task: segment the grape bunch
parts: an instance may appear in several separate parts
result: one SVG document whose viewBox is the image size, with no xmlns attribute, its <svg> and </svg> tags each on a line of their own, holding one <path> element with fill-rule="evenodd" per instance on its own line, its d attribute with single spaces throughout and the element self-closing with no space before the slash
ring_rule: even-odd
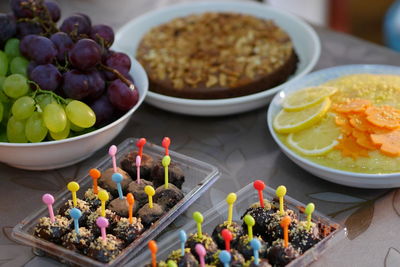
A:
<svg viewBox="0 0 400 267">
<path fill-rule="evenodd" d="M 77 13 L 64 19 L 58 27 L 57 23 L 61 16 L 61 11 L 57 3 L 40 0 L 10 0 L 11 14 L 0 14 L 0 50 L 0 87 L 0 141 L 19 142 L 40 142 L 44 140 L 58 140 L 84 133 L 103 126 L 122 116 L 138 102 L 138 92 L 129 73 L 131 62 L 127 55 L 110 49 L 114 39 L 114 33 L 111 27 L 102 24 L 92 25 L 91 19 L 85 14 Z"/>
</svg>

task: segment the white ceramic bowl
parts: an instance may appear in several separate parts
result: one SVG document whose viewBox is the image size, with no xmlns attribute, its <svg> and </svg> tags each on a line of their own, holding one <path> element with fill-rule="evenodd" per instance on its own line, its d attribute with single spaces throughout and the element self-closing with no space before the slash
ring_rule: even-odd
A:
<svg viewBox="0 0 400 267">
<path fill-rule="evenodd" d="M 139 101 L 135 106 L 120 118 L 112 123 L 90 133 L 75 137 L 57 141 L 53 141 L 38 143 L 10 143 L 0 142 L 0 162 L 2 162 L 18 168 L 33 170 L 42 170 L 59 168 L 71 165 L 87 158 L 118 135 L 128 122 L 132 115 L 142 103 L 148 91 L 148 79 L 146 73 L 141 65 L 135 60 L 131 58 L 132 64 L 130 73 L 134 79 L 136 87 L 139 91 Z"/>
<path fill-rule="evenodd" d="M 346 75 L 363 73 L 382 74 L 389 74 L 400 75 L 400 67 L 383 65 L 346 65 L 320 70 L 307 75 L 300 79 L 295 83 L 291 83 L 274 97 L 269 107 L 267 116 L 268 126 L 270 133 L 283 152 L 295 163 L 302 168 L 318 177 L 334 183 L 355 187 L 364 188 L 392 188 L 400 186 L 400 173 L 380 174 L 375 174 L 359 173 L 344 171 L 323 166 L 306 159 L 295 153 L 283 143 L 277 136 L 272 126 L 274 118 L 282 108 L 281 105 L 286 95 L 290 93 L 306 87 L 319 85 L 327 81 Z"/>
<path fill-rule="evenodd" d="M 278 9 L 273 8 L 264 4 L 260 4 L 251 2 L 222 2 L 215 1 L 211 2 L 195 2 L 176 5 L 150 12 L 143 15 L 131 21 L 124 26 L 117 32 L 116 37 L 117 49 L 135 57 L 137 48 L 143 35 L 151 29 L 156 26 L 169 21 L 174 18 L 185 16 L 195 13 L 201 13 L 213 11 L 235 12 L 253 15 L 261 18 L 273 20 L 276 24 L 285 30 L 290 36 L 300 60 L 296 73 L 288 80 L 292 81 L 303 76 L 312 70 L 316 63 L 320 55 L 320 41 L 315 31 L 307 24 L 300 19 L 290 14 Z M 145 101 L 159 108 L 174 112 L 192 115 L 213 116 L 239 113 L 255 109 L 264 106 L 269 103 L 275 93 L 279 91 L 287 82 L 276 87 L 257 93 L 245 96 L 226 99 L 208 100 L 197 100 L 172 97 L 156 93 L 150 91 Z"/>
</svg>

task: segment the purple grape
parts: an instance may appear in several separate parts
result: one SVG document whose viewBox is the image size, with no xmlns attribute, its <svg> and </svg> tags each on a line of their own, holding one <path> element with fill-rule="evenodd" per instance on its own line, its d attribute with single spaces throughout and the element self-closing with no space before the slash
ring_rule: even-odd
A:
<svg viewBox="0 0 400 267">
<path fill-rule="evenodd" d="M 55 91 L 60 85 L 62 81 L 62 76 L 61 74 L 55 66 L 51 64 L 47 64 L 45 65 L 39 65 L 33 69 L 29 77 L 30 79 L 38 84 L 41 89 L 51 91 Z"/>
<path fill-rule="evenodd" d="M 114 32 L 112 28 L 106 25 L 100 24 L 101 25 L 96 25 L 92 26 L 90 35 L 91 39 L 95 40 L 97 43 L 101 45 L 103 43 L 106 48 L 108 48 L 113 44 L 114 40 Z"/>
<path fill-rule="evenodd" d="M 114 108 L 110 102 L 107 96 L 108 95 L 102 95 L 102 96 L 94 101 L 90 106 L 96 115 L 96 121 L 95 125 L 96 127 L 100 127 L 105 125 L 109 123 L 113 116 L 114 110 Z"/>
<path fill-rule="evenodd" d="M 16 18 L 33 18 L 34 16 L 34 14 L 32 10 L 32 5 L 37 5 L 39 1 L 35 0 L 10 0 L 10 6 Z"/>
<path fill-rule="evenodd" d="M 29 51 L 31 43 L 31 42 L 35 37 L 35 35 L 28 35 L 24 37 L 23 37 L 20 42 L 20 51 L 22 55 L 28 58 L 30 58 Z"/>
<path fill-rule="evenodd" d="M 47 9 L 48 10 L 53 21 L 56 22 L 60 19 L 61 15 L 61 11 L 59 5 L 57 3 L 53 2 L 45 1 L 44 3 Z"/>
<path fill-rule="evenodd" d="M 57 58 L 58 62 L 64 63 L 67 59 L 68 53 L 72 48 L 74 44 L 72 40 L 69 36 L 69 35 L 63 32 L 57 32 L 50 37 L 50 39 L 54 44 L 57 50 Z"/>
<path fill-rule="evenodd" d="M 78 12 L 79 13 L 75 13 L 74 15 L 78 15 L 83 17 L 90 26 L 92 25 L 92 22 L 90 18 L 87 14 Z"/>
<path fill-rule="evenodd" d="M 16 22 L 14 17 L 10 14 L 0 14 L 0 46 L 2 46 L 9 38 L 13 37 L 16 33 Z"/>
<path fill-rule="evenodd" d="M 22 38 L 25 36 L 30 35 L 32 34 L 37 35 L 41 34 L 43 31 L 43 29 L 39 23 L 35 22 L 31 22 L 25 21 L 27 22 L 22 21 L 24 22 L 17 22 L 17 37 L 21 39 Z"/>
<path fill-rule="evenodd" d="M 104 93 L 105 89 L 105 83 L 104 79 L 99 71 L 96 71 L 98 70 L 87 73 L 87 74 L 89 81 L 89 91 L 90 89 L 89 97 L 92 99 L 96 99 L 98 98 Z"/>
<path fill-rule="evenodd" d="M 63 83 L 62 87 L 63 91 L 68 98 L 77 99 L 75 100 L 80 100 L 88 96 L 90 92 L 89 85 L 89 79 L 87 75 L 85 73 L 78 70 L 72 70 L 65 73 L 64 72 L 63 79 Z"/>
<path fill-rule="evenodd" d="M 63 22 L 60 28 L 61 31 L 70 34 L 76 30 L 76 34 L 80 35 L 82 34 L 89 35 L 91 30 L 91 25 L 86 18 L 81 15 L 73 15 L 71 16 L 66 18 Z"/>
<path fill-rule="evenodd" d="M 110 52 L 106 57 L 105 61 L 105 65 L 118 71 L 123 75 L 124 75 L 128 74 L 131 67 L 131 62 L 129 56 L 123 53 L 117 52 Z M 111 81 L 116 79 L 117 77 L 111 72 L 105 72 L 106 78 Z"/>
<path fill-rule="evenodd" d="M 72 65 L 76 68 L 83 70 L 88 70 L 96 66 L 100 62 L 101 58 L 101 49 L 99 45 L 94 41 L 90 39 L 85 38 L 78 41 L 69 52 L 69 60 Z"/>
<path fill-rule="evenodd" d="M 118 79 L 116 80 L 115 80 L 108 86 L 107 95 L 109 99 L 113 106 L 120 110 L 125 111 L 129 110 L 131 108 L 138 102 L 139 96 L 138 91 L 136 90 L 132 90 L 124 83 L 120 80 Z"/>
<path fill-rule="evenodd" d="M 34 35 L 34 36 L 29 38 L 29 45 L 27 51 L 28 58 L 29 58 L 34 61 L 38 64 L 41 65 L 50 63 L 54 60 L 57 55 L 57 50 L 55 46 L 51 40 L 47 38 L 42 36 Z"/>
<path fill-rule="evenodd" d="M 38 66 L 35 62 L 31 61 L 30 61 L 27 68 L 27 73 L 28 77 L 30 77 L 33 70 L 36 66 Z"/>
</svg>

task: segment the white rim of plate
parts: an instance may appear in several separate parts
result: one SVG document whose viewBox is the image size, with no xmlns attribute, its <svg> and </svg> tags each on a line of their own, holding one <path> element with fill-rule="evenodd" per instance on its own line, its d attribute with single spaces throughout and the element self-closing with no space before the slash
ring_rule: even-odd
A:
<svg viewBox="0 0 400 267">
<path fill-rule="evenodd" d="M 204 107 L 221 105 L 226 104 L 236 104 L 248 102 L 272 95 L 279 91 L 281 87 L 302 77 L 313 69 L 319 59 L 321 51 L 321 45 L 319 37 L 313 28 L 301 19 L 296 16 L 273 7 L 258 3 L 246 2 L 212 1 L 214 2 L 205 2 L 185 3 L 173 5 L 165 8 L 160 8 L 156 10 L 143 14 L 127 23 L 117 31 L 115 39 L 117 43 L 126 30 L 133 24 L 141 23 L 142 20 L 145 20 L 149 17 L 158 16 L 168 12 L 188 8 L 205 7 L 223 7 L 229 5 L 228 9 L 233 6 L 246 8 L 247 7 L 254 7 L 268 11 L 277 13 L 294 21 L 294 23 L 301 25 L 308 33 L 315 44 L 316 44 L 315 51 L 312 58 L 303 70 L 295 75 L 289 80 L 273 88 L 262 91 L 254 94 L 238 97 L 223 99 L 202 99 L 200 100 L 174 97 L 164 95 L 148 91 L 148 97 L 156 100 L 185 105 L 204 106 Z"/>
<path fill-rule="evenodd" d="M 274 140 L 283 151 L 288 154 L 292 157 L 299 161 L 316 169 L 319 169 L 327 173 L 335 173 L 335 174 L 349 177 L 373 179 L 392 178 L 400 178 L 400 173 L 381 173 L 373 174 L 352 172 L 335 169 L 318 164 L 311 161 L 307 159 L 303 158 L 294 152 L 279 140 L 272 126 L 273 119 L 271 110 L 273 105 L 281 105 L 278 103 L 282 97 L 281 94 L 285 94 L 285 88 L 275 95 L 270 104 L 267 111 L 267 120 L 268 128 Z M 365 73 L 377 74 L 385 74 L 385 70 L 391 73 L 386 74 L 395 74 L 400 75 L 400 67 L 398 66 L 387 65 L 369 64 L 353 64 L 351 65 L 338 66 L 319 70 L 308 74 L 301 78 L 303 80 L 312 79 L 320 75 L 325 73 L 339 70 L 344 71 L 349 70 L 348 74 Z M 321 81 L 321 83 L 329 80 L 331 79 L 326 79 L 328 80 Z M 298 88 L 298 89 L 303 88 L 303 86 Z M 356 70 L 359 72 L 352 72 Z"/>
</svg>

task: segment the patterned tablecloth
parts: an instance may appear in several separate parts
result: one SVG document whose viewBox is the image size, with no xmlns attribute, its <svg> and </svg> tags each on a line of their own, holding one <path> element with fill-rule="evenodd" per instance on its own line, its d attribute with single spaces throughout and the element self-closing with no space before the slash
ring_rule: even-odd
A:
<svg viewBox="0 0 400 267">
<path fill-rule="evenodd" d="M 287 158 L 273 141 L 266 124 L 266 107 L 258 110 L 238 115 L 213 118 L 190 117 L 168 113 L 144 104 L 134 115 L 126 128 L 112 143 L 117 144 L 129 137 L 146 137 L 151 142 L 159 143 L 164 135 L 172 138 L 172 149 L 215 165 L 222 171 L 222 176 L 211 189 L 198 200 L 175 224 L 181 226 L 194 210 L 204 211 L 223 199 L 228 192 L 236 191 L 256 178 L 263 178 L 268 185 L 274 187 L 283 184 L 287 186 L 289 195 L 305 203 L 312 201 L 320 211 L 331 216 L 344 223 L 348 228 L 348 238 L 335 246 L 322 256 L 313 266 L 400 266 L 400 242 L 397 235 L 400 231 L 400 190 L 370 190 L 350 188 L 330 183 L 313 176 L 300 168 Z M 73 166 L 57 170 L 37 172 L 19 170 L 0 163 L 0 228 L 0 266 L 49 266 L 59 264 L 49 259 L 35 257 L 30 248 L 17 243 L 10 237 L 12 227 L 32 211 L 41 206 L 41 195 L 46 192 L 54 193 L 63 188 L 70 179 L 84 175 L 96 160 L 106 153 L 108 144 L 91 158 Z M 385 48 L 342 34 L 323 29 L 316 28 L 322 43 L 322 53 L 316 69 L 346 64 L 368 63 L 400 65 L 400 55 Z M 64 16 L 76 11 L 87 13 L 92 17 L 95 23 L 108 23 L 116 29 L 131 19 L 147 11 L 176 2 L 167 0 L 152 1 L 146 0 L 69 0 L 59 2 L 62 7 Z M 0 1 L 0 11 L 8 10 L 5 1 Z"/>
</svg>

